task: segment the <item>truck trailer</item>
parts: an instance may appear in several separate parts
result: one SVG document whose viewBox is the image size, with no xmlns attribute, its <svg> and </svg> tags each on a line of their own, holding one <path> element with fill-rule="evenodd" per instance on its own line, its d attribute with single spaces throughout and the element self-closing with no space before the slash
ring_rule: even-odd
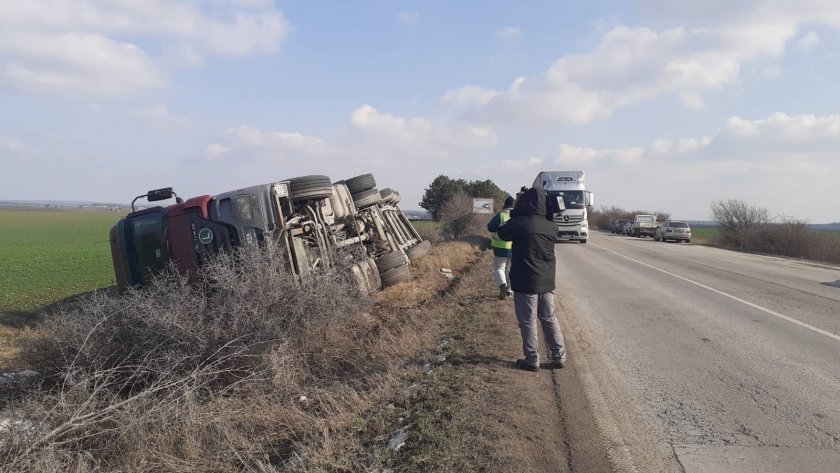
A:
<svg viewBox="0 0 840 473">
<path fill-rule="evenodd" d="M 532 187 L 544 190 L 549 197 L 556 199 L 558 204 L 553 206 L 552 217 L 557 227 L 557 241 L 579 241 L 586 244 L 589 232 L 587 207 L 594 205 L 594 194 L 586 190 L 584 171 L 542 171 L 536 177 Z"/>
</svg>

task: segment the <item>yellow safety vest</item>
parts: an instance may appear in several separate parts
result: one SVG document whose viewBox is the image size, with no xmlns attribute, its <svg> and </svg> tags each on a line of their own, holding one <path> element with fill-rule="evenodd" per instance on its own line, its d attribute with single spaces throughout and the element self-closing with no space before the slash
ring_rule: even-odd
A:
<svg viewBox="0 0 840 473">
<path fill-rule="evenodd" d="M 491 243 L 494 248 L 507 249 L 512 249 L 512 242 L 506 241 L 500 239 L 497 233 L 494 233 Z M 510 218 L 509 214 L 509 210 L 504 210 L 499 213 L 501 222 L 500 225 L 504 225 Z"/>
</svg>

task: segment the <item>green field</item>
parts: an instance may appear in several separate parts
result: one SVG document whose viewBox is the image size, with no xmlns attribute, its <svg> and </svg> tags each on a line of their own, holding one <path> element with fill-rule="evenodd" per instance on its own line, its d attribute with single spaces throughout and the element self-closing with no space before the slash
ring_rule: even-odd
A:
<svg viewBox="0 0 840 473">
<path fill-rule="evenodd" d="M 113 285 L 114 281 L 109 242 L 109 229 L 124 214 L 109 211 L 14 209 L 2 208 L 0 212 L 0 312 L 11 311 L 28 311 L 60 300 L 75 294 Z"/>
<path fill-rule="evenodd" d="M 692 227 L 691 230 L 692 236 L 692 240 L 696 243 L 710 243 L 719 232 L 719 229 L 714 227 Z"/>
</svg>

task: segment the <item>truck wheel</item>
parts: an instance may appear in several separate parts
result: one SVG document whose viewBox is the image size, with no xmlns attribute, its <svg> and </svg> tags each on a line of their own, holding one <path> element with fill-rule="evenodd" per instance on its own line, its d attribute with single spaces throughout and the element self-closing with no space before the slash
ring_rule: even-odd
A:
<svg viewBox="0 0 840 473">
<path fill-rule="evenodd" d="M 374 188 L 352 194 L 352 198 L 355 205 L 358 209 L 363 209 L 380 203 L 382 199 L 378 189 Z"/>
<path fill-rule="evenodd" d="M 582 239 L 578 241 L 581 241 L 579 242 L 583 244 L 587 243 L 587 239 Z"/>
<path fill-rule="evenodd" d="M 395 268 L 406 264 L 406 258 L 404 253 L 400 251 L 392 251 L 392 252 L 384 254 L 374 260 L 379 273 L 384 273 Z"/>
<path fill-rule="evenodd" d="M 329 197 L 333 194 L 333 188 L 329 177 L 324 175 L 309 175 L 290 179 L 290 191 L 292 200 L 296 200 L 321 199 Z"/>
<path fill-rule="evenodd" d="M 421 258 L 426 255 L 432 246 L 430 242 L 426 240 L 424 240 L 407 250 L 407 255 L 410 261 L 415 261 Z"/>
<path fill-rule="evenodd" d="M 401 198 L 398 192 L 390 188 L 380 189 L 380 194 L 384 202 L 392 204 L 396 204 L 400 202 Z"/>
<path fill-rule="evenodd" d="M 369 173 L 349 178 L 345 182 L 351 194 L 359 193 L 376 187 L 376 183 L 373 175 Z"/>
<path fill-rule="evenodd" d="M 408 265 L 403 265 L 387 271 L 381 274 L 382 287 L 385 288 L 392 286 L 401 282 L 407 281 L 411 279 L 410 266 Z"/>
</svg>

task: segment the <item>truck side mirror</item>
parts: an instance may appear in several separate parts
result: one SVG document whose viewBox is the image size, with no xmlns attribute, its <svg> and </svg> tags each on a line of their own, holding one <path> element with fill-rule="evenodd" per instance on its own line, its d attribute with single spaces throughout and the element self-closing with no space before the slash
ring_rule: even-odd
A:
<svg viewBox="0 0 840 473">
<path fill-rule="evenodd" d="M 172 187 L 163 188 L 152 190 L 147 193 L 147 200 L 150 202 L 159 201 L 168 199 L 172 197 L 174 193 Z"/>
<path fill-rule="evenodd" d="M 558 212 L 566 209 L 564 201 L 563 196 L 555 196 L 556 203 Z"/>
<path fill-rule="evenodd" d="M 595 204 L 594 194 L 593 192 L 585 191 L 586 205 L 590 206 L 594 206 Z"/>
</svg>

